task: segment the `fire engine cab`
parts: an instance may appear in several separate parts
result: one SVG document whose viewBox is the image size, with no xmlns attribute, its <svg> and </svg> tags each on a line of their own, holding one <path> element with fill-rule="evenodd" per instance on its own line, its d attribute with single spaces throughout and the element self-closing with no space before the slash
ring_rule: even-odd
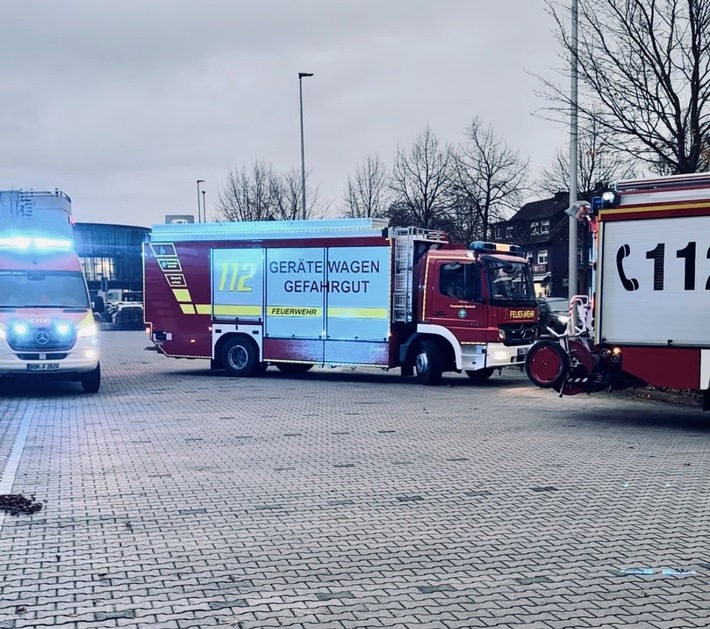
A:
<svg viewBox="0 0 710 629">
<path fill-rule="evenodd" d="M 400 367 L 403 375 L 414 375 L 424 384 L 437 384 L 446 371 L 463 371 L 474 380 L 486 380 L 498 368 L 522 365 L 537 328 L 537 307 L 529 264 L 517 246 L 478 242 L 469 247 L 451 245 L 443 232 L 414 228 L 388 228 L 387 222 L 379 219 L 322 220 L 155 225 L 144 249 L 145 317 L 151 339 L 167 357 L 211 359 L 213 368 L 223 368 L 235 376 L 259 376 L 271 363 L 284 372 L 302 373 L 314 366 L 368 366 L 386 369 Z"/>
<path fill-rule="evenodd" d="M 704 410 L 710 410 L 710 173 L 621 181 L 578 216 L 592 227 L 595 238 L 596 270 L 594 299 L 579 295 L 571 300 L 568 330 L 556 340 L 541 341 L 533 346 L 527 358 L 526 370 L 531 381 L 538 386 L 553 389 L 564 395 L 650 384 L 657 387 L 703 391 Z"/>
</svg>

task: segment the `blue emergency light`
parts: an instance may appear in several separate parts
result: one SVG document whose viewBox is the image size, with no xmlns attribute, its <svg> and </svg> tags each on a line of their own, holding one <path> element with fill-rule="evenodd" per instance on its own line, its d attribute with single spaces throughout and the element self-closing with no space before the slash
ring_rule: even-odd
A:
<svg viewBox="0 0 710 629">
<path fill-rule="evenodd" d="M 36 235 L 29 236 L 12 234 L 14 235 L 0 236 L 0 248 L 11 249 L 18 251 L 29 251 L 33 250 L 45 252 L 54 251 L 69 251 L 73 249 L 74 244 L 71 239 Z"/>
<path fill-rule="evenodd" d="M 475 241 L 470 244 L 469 248 L 474 251 L 484 253 L 506 253 L 522 257 L 523 251 L 521 246 L 511 244 L 487 242 L 483 241 Z"/>
</svg>

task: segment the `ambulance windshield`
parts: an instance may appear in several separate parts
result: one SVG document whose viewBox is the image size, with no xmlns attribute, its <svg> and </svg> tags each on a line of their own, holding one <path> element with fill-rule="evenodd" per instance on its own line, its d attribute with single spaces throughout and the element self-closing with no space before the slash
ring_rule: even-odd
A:
<svg viewBox="0 0 710 629">
<path fill-rule="evenodd" d="M 519 306 L 536 305 L 534 286 L 529 265 L 523 262 L 515 262 L 486 256 L 483 260 L 487 275 L 491 300 L 492 305 Z"/>
<path fill-rule="evenodd" d="M 89 299 L 83 275 L 79 272 L 65 271 L 21 271 L 0 271 L 0 308 L 74 308 L 89 309 Z"/>
</svg>

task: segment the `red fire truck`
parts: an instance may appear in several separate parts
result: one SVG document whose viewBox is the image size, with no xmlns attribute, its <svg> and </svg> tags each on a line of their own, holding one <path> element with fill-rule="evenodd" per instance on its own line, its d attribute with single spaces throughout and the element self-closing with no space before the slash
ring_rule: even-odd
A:
<svg viewBox="0 0 710 629">
<path fill-rule="evenodd" d="M 325 220 L 156 225 L 144 249 L 145 317 L 151 339 L 167 357 L 212 359 L 212 368 L 223 368 L 235 376 L 255 376 L 272 364 L 284 372 L 304 372 L 314 366 L 371 366 L 386 369 L 401 367 L 403 376 L 415 374 L 423 384 L 437 384 L 445 371 L 465 371 L 473 380 L 485 380 L 498 368 L 514 366 L 521 368 L 537 328 L 537 308 L 529 263 L 515 246 L 479 242 L 469 247 L 450 245 L 445 233 L 415 228 L 388 228 L 386 221 L 375 219 Z"/>
<path fill-rule="evenodd" d="M 532 347 L 527 357 L 526 372 L 536 386 L 551 388 L 564 395 L 645 385 L 703 391 L 705 410 L 710 410 L 710 173 L 624 181 L 580 211 L 580 218 L 591 225 L 595 235 L 596 271 L 594 300 L 580 295 L 571 300 L 569 330 L 558 339 L 541 341 Z"/>
<path fill-rule="evenodd" d="M 2 191 L 0 195 L 0 376 L 22 375 L 36 377 L 42 376 L 81 382 L 84 391 L 94 393 L 100 389 L 100 378 L 98 327 L 94 321 L 87 287 L 78 256 L 73 246 L 70 198 L 61 192 L 19 191 Z"/>
</svg>

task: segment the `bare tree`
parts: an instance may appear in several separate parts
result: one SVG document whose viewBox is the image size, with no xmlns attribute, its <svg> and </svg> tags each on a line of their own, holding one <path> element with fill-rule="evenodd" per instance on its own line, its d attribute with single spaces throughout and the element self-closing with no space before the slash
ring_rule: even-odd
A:
<svg viewBox="0 0 710 629">
<path fill-rule="evenodd" d="M 504 220 L 508 210 L 516 209 L 520 206 L 522 195 L 527 189 L 526 179 L 529 160 L 524 159 L 498 136 L 490 125 L 485 126 L 475 117 L 466 131 L 466 140 L 453 155 L 454 175 L 453 189 L 455 200 L 453 207 L 455 212 L 456 238 L 464 243 L 478 238 L 487 239 L 490 222 Z"/>
<path fill-rule="evenodd" d="M 357 169 L 354 178 L 349 177 L 346 190 L 343 197 L 344 207 L 343 216 L 353 218 L 378 218 L 386 215 L 390 193 L 389 180 L 386 167 L 377 154 L 367 157 Z"/>
<path fill-rule="evenodd" d="M 613 143 L 606 138 L 595 119 L 591 119 L 586 126 L 580 129 L 578 136 L 578 188 L 583 194 L 592 191 L 598 182 L 607 183 L 640 176 L 641 164 L 636 160 L 618 151 Z M 569 167 L 569 152 L 566 147 L 558 149 L 552 164 L 543 171 L 535 187 L 538 192 L 553 194 L 569 189 L 570 180 Z"/>
<path fill-rule="evenodd" d="M 219 193 L 217 205 L 217 214 L 220 219 L 226 221 L 245 221 L 266 220 L 272 218 L 277 210 L 276 198 L 278 194 L 279 181 L 271 166 L 258 161 L 254 161 L 249 172 L 245 166 L 229 174 L 227 184 L 224 190 Z"/>
<path fill-rule="evenodd" d="M 396 216 L 409 218 L 407 224 L 425 228 L 434 228 L 449 219 L 451 182 L 451 155 L 449 149 L 441 149 L 437 138 L 428 125 L 407 153 L 399 148 L 395 162 L 390 187 L 395 197 L 392 207 L 397 209 Z M 396 220 L 393 214 L 390 219 Z"/>
<path fill-rule="evenodd" d="M 23 216 L 25 207 L 23 200 L 23 194 L 21 190 L 0 191 L 0 225 L 5 224 L 12 223 L 19 219 Z"/>
<path fill-rule="evenodd" d="M 256 160 L 249 171 L 244 167 L 229 174 L 226 187 L 219 194 L 217 206 L 217 219 L 225 221 L 293 220 L 303 218 L 302 201 L 302 182 L 300 172 L 294 169 L 283 174 L 275 172 L 272 167 Z M 316 203 L 318 190 L 308 192 L 306 216 L 310 218 L 317 215 Z"/>
<path fill-rule="evenodd" d="M 661 173 L 692 173 L 709 166 L 702 153 L 710 130 L 710 0 L 578 0 L 578 62 L 580 86 L 579 117 L 594 120 L 614 141 L 616 150 L 642 160 Z M 547 0 L 549 12 L 557 23 L 559 41 L 567 58 L 572 59 L 575 53 L 568 26 L 571 22 L 569 2 L 560 0 Z M 542 79 L 553 111 L 566 114 L 571 99 L 566 89 Z"/>
<path fill-rule="evenodd" d="M 280 220 L 295 220 L 303 218 L 302 183 L 301 171 L 295 167 L 281 175 L 278 184 L 278 211 L 274 217 Z M 322 218 L 323 212 L 318 203 L 319 188 L 306 185 L 306 219 Z M 306 182 L 308 183 L 310 173 L 306 173 Z"/>
</svg>

